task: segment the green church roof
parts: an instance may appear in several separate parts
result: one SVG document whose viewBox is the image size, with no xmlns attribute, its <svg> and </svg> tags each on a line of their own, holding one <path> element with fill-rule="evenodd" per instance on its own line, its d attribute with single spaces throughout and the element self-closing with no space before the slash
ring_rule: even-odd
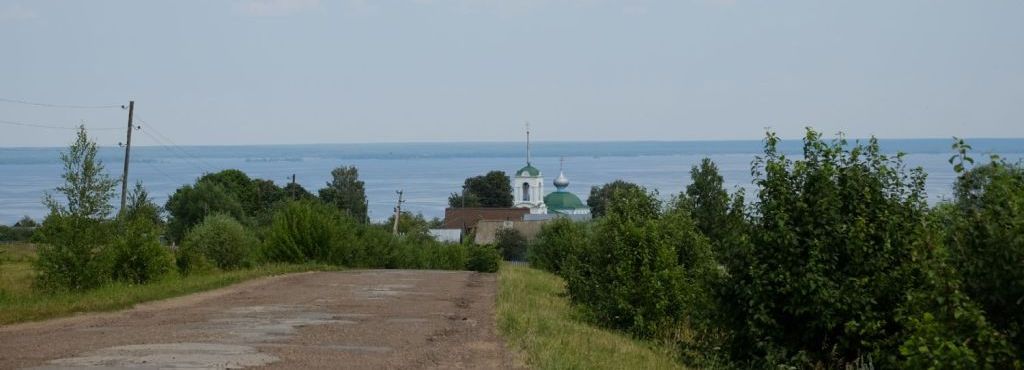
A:
<svg viewBox="0 0 1024 370">
<path fill-rule="evenodd" d="M 544 197 L 544 202 L 548 209 L 554 211 L 563 210 L 580 209 L 587 208 L 579 198 L 572 193 L 565 191 L 557 191 L 549 194 Z"/>
<path fill-rule="evenodd" d="M 540 170 L 536 168 L 529 164 L 526 164 L 528 165 L 520 169 L 516 172 L 516 176 L 523 176 L 524 172 L 528 174 L 528 176 L 535 177 L 540 176 Z"/>
</svg>

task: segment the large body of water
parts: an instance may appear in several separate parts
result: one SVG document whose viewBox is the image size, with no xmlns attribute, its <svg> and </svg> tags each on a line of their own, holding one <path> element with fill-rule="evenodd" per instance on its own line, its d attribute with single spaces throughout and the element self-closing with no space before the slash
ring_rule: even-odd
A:
<svg viewBox="0 0 1024 370">
<path fill-rule="evenodd" d="M 463 179 L 497 169 L 511 173 L 524 165 L 525 149 L 522 143 L 407 143 L 403 144 L 335 144 L 313 145 L 167 147 L 137 147 L 132 149 L 130 182 L 141 180 L 158 202 L 163 203 L 176 188 L 192 182 L 203 173 L 236 167 L 254 177 L 269 179 L 282 186 L 295 174 L 298 182 L 313 193 L 329 181 L 331 169 L 343 165 L 356 165 L 366 186 L 371 219 L 384 219 L 391 213 L 396 199 L 395 190 L 405 190 L 405 209 L 430 217 L 442 216 L 450 193 L 460 191 Z M 758 141 L 703 141 L 699 142 L 535 142 L 532 163 L 544 173 L 547 192 L 555 189 L 550 183 L 558 174 L 560 157 L 565 157 L 565 171 L 571 182 L 569 189 L 585 200 L 591 186 L 622 179 L 656 189 L 665 197 L 677 194 L 689 183 L 689 169 L 707 155 L 719 165 L 728 189 L 747 188 L 749 198 L 753 193 L 750 163 L 761 151 L 762 143 Z M 0 224 L 11 224 L 25 214 L 39 219 L 47 213 L 41 202 L 44 193 L 61 184 L 60 148 L 0 148 Z M 930 201 L 935 202 L 950 197 L 954 174 L 948 162 L 951 139 L 914 139 L 910 140 L 881 140 L 883 151 L 907 153 L 905 160 L 909 166 L 922 166 L 928 174 L 927 190 Z M 1024 158 L 1024 139 L 970 139 L 976 159 L 987 160 L 987 154 L 994 153 L 1014 161 Z M 123 152 L 120 148 L 102 148 L 100 157 L 113 177 L 120 178 Z M 799 141 L 785 141 L 782 146 L 784 152 L 799 157 L 801 145 Z"/>
</svg>

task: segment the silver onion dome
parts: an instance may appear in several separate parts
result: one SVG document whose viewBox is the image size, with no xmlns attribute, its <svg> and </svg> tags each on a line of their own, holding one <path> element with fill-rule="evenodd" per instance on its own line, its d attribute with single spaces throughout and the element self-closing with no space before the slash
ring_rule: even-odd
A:
<svg viewBox="0 0 1024 370">
<path fill-rule="evenodd" d="M 554 184 L 556 188 L 560 190 L 565 188 L 569 185 L 569 181 L 568 179 L 564 174 L 564 172 L 560 172 L 559 176 L 554 180 Z"/>
</svg>

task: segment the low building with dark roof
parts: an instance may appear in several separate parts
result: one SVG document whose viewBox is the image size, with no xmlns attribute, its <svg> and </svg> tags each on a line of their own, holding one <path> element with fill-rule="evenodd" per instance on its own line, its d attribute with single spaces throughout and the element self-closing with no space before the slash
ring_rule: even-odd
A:
<svg viewBox="0 0 1024 370">
<path fill-rule="evenodd" d="M 461 229 L 465 233 L 471 233 L 475 231 L 478 222 L 482 220 L 495 221 L 522 221 L 525 215 L 530 213 L 529 208 L 447 208 L 445 211 L 445 217 L 443 223 L 442 228 L 447 229 Z"/>
</svg>

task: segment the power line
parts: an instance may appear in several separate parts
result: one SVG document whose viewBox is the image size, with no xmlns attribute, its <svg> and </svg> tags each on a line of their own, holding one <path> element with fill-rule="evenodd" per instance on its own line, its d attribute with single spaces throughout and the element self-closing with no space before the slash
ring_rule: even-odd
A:
<svg viewBox="0 0 1024 370">
<path fill-rule="evenodd" d="M 52 129 L 77 130 L 80 128 L 78 127 L 72 127 L 52 125 L 42 124 L 29 123 L 14 121 L 4 120 L 0 120 L 0 124 L 14 125 L 17 126 L 30 127 Z M 123 128 L 115 127 L 87 127 L 88 130 L 98 131 L 103 130 L 120 130 Z"/>
<path fill-rule="evenodd" d="M 168 145 L 163 141 L 147 132 L 148 131 L 144 129 L 140 130 L 143 134 L 155 141 L 157 144 L 169 152 L 173 155 L 183 160 L 197 169 L 202 173 L 211 172 L 198 163 L 180 155 L 175 154 L 174 149 L 178 149 Z M 179 148 L 178 151 L 187 155 L 187 153 L 182 151 Z"/>
<path fill-rule="evenodd" d="M 124 106 L 122 105 L 75 105 L 55 104 L 34 102 L 16 99 L 0 98 L 0 102 L 14 103 L 41 107 L 54 108 L 85 109 L 98 109 L 121 108 Z"/>
<path fill-rule="evenodd" d="M 171 148 L 175 149 L 182 154 L 189 157 L 202 164 L 206 167 L 214 168 L 215 167 L 195 156 L 186 151 L 178 145 L 171 139 L 165 135 L 160 132 L 155 126 L 143 120 L 136 117 L 135 121 L 138 121 L 143 124 L 154 133 L 165 141 Z M 155 140 L 160 141 L 160 140 L 147 134 L 149 136 Z"/>
</svg>

